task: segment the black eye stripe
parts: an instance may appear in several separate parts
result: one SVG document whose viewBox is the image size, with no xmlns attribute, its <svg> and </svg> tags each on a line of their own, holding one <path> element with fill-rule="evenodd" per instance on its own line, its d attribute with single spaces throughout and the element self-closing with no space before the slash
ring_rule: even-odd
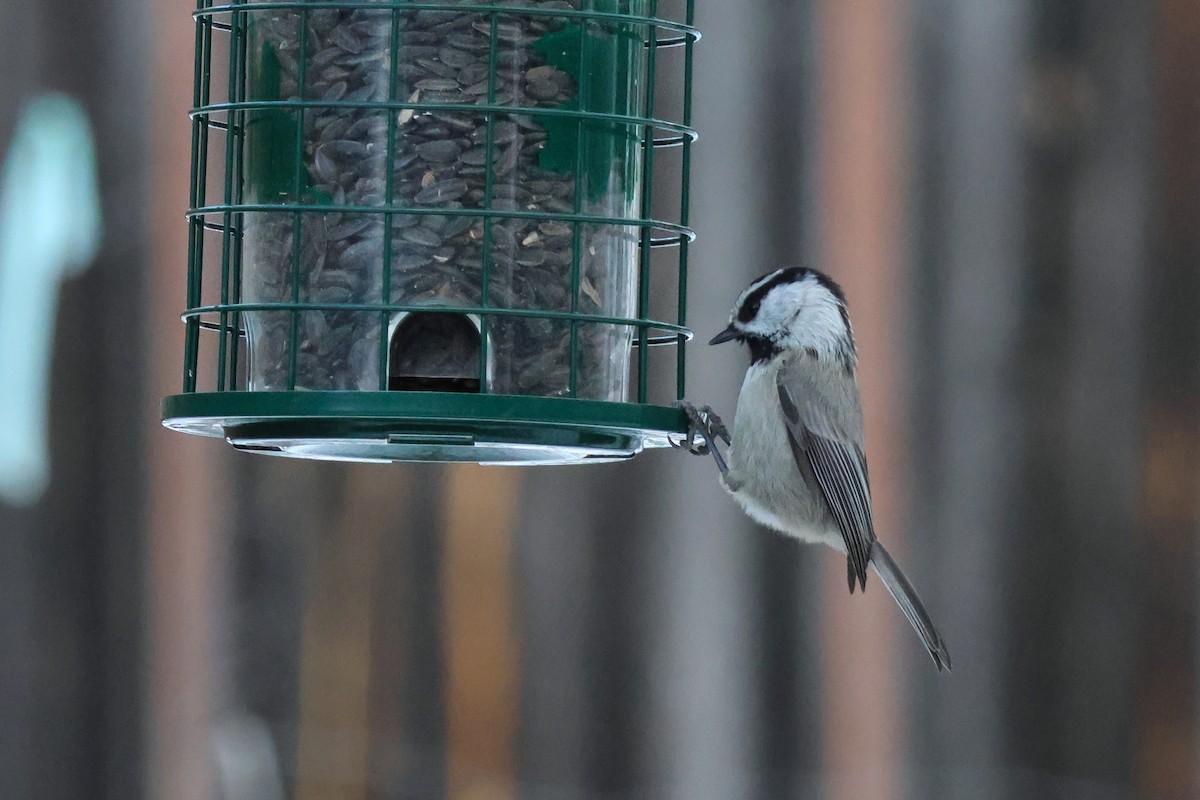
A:
<svg viewBox="0 0 1200 800">
<path fill-rule="evenodd" d="M 747 302 L 743 304 L 739 310 L 738 317 L 738 321 L 744 323 L 749 323 L 757 314 L 760 308 L 762 297 L 757 294 L 747 299 Z"/>
</svg>

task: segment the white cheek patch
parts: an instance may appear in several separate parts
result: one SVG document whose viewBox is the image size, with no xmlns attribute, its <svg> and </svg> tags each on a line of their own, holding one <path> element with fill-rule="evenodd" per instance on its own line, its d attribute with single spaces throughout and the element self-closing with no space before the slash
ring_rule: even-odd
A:
<svg viewBox="0 0 1200 800">
<path fill-rule="evenodd" d="M 797 322 L 794 328 L 796 338 L 800 341 L 802 347 L 815 349 L 821 356 L 833 356 L 844 352 L 847 347 L 847 332 L 839 310 L 835 306 L 831 308 L 821 305 L 805 307 L 797 317 Z"/>
<path fill-rule="evenodd" d="M 839 302 L 830 292 L 812 280 L 807 280 L 795 285 L 795 292 L 787 292 L 789 308 L 797 308 L 786 324 L 779 326 L 789 332 L 782 343 L 796 349 L 815 351 L 819 357 L 831 357 L 844 355 L 848 345 L 849 335 Z"/>
</svg>

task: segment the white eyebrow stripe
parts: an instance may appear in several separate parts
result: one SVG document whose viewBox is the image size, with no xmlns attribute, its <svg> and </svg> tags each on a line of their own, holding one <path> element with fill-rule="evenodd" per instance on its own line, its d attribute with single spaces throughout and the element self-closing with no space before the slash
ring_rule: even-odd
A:
<svg viewBox="0 0 1200 800">
<path fill-rule="evenodd" d="M 748 297 L 757 289 L 768 283 L 782 273 L 787 268 L 780 268 L 754 281 L 740 294 L 736 305 L 740 307 L 747 297 Z"/>
</svg>

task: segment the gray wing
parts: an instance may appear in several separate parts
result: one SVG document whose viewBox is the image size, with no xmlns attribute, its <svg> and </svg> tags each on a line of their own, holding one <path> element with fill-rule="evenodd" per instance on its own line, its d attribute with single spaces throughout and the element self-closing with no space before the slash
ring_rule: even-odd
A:
<svg viewBox="0 0 1200 800">
<path fill-rule="evenodd" d="M 865 591 L 865 580 L 875 538 L 871 508 L 869 484 L 865 456 L 858 444 L 838 435 L 838 422 L 821 413 L 817 404 L 810 402 L 803 405 L 803 412 L 786 381 L 786 371 L 781 370 L 777 389 L 787 425 L 790 446 L 799 467 L 806 464 L 811 468 L 821 492 L 844 539 L 848 557 L 848 581 L 852 593 L 856 580 Z"/>
</svg>

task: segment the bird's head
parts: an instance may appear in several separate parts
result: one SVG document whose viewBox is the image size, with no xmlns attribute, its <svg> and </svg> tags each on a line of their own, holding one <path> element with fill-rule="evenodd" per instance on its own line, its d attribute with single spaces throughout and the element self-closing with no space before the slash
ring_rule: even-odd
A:
<svg viewBox="0 0 1200 800">
<path fill-rule="evenodd" d="M 731 315 L 729 325 L 708 343 L 715 344 L 736 340 L 749 345 L 753 364 L 763 362 L 785 353 L 803 352 L 814 358 L 842 363 L 849 370 L 853 370 L 856 359 L 855 345 L 844 293 L 834 281 L 819 271 L 800 266 L 777 270 L 756 279 L 740 294 Z"/>
</svg>

